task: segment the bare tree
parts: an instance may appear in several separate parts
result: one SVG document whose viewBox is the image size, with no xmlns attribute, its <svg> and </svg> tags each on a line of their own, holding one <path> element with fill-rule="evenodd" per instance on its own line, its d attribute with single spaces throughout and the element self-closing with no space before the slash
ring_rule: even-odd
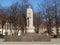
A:
<svg viewBox="0 0 60 45">
<path fill-rule="evenodd" d="M 23 30 L 21 30 L 23 34 L 25 30 L 26 32 L 25 28 L 26 30 L 26 10 L 29 5 L 28 0 L 21 0 L 21 13 L 22 19 L 21 17 L 22 21 L 21 19 L 21 25 L 22 23 L 21 28 Z"/>
<path fill-rule="evenodd" d="M 40 10 L 46 19 L 47 27 L 48 33 L 51 34 L 51 28 L 52 26 L 51 25 L 53 21 L 55 21 L 56 25 L 56 27 L 57 37 L 59 35 L 58 32 L 59 32 L 58 29 L 58 16 L 59 12 L 58 14 L 59 5 L 59 3 L 60 5 L 59 0 L 46 0 L 40 5 L 41 4 L 38 5 Z M 54 18 L 55 20 L 53 20 Z M 42 10 L 41 11 L 41 9 L 42 9 Z"/>
</svg>

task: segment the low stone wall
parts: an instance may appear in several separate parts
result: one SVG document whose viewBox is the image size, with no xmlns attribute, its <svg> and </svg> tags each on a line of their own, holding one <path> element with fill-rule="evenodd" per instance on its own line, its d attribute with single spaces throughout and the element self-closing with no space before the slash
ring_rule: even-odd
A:
<svg viewBox="0 0 60 45">
<path fill-rule="evenodd" d="M 18 36 L 5 36 L 4 38 L 5 40 L 3 41 L 21 41 L 19 39 L 21 38 Z"/>
<path fill-rule="evenodd" d="M 16 36 L 7 36 L 3 37 L 5 38 L 5 41 L 19 41 L 24 42 L 31 41 L 29 42 L 40 41 L 51 41 L 51 40 L 50 36 L 41 35 L 35 34 L 24 34 L 26 35 Z"/>
</svg>

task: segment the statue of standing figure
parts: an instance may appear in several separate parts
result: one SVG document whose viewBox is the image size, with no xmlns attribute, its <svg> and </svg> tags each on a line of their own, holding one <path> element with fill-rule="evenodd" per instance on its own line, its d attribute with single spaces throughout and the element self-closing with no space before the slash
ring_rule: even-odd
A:
<svg viewBox="0 0 60 45">
<path fill-rule="evenodd" d="M 35 31 L 34 32 L 33 20 L 33 11 L 30 5 L 27 9 L 27 13 L 26 17 L 27 23 L 27 25 L 26 29 L 27 27 L 27 32 L 30 33 L 34 33 Z"/>
</svg>

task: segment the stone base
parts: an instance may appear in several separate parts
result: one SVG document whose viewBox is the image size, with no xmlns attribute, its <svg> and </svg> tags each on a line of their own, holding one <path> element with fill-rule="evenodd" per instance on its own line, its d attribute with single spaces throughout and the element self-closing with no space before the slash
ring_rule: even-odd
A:
<svg viewBox="0 0 60 45">
<path fill-rule="evenodd" d="M 5 41 L 17 41 L 24 42 L 28 42 L 29 40 L 29 42 L 42 41 L 51 41 L 51 40 L 50 36 L 42 35 L 41 35 L 34 33 L 29 33 L 19 36 L 5 36 Z"/>
<path fill-rule="evenodd" d="M 25 31 L 28 33 L 34 33 L 36 31 L 30 29 L 30 30 Z"/>
<path fill-rule="evenodd" d="M 34 30 L 34 26 L 28 27 L 27 25 L 26 29 L 27 28 L 26 32 L 29 33 L 34 33 L 35 31 Z"/>
</svg>

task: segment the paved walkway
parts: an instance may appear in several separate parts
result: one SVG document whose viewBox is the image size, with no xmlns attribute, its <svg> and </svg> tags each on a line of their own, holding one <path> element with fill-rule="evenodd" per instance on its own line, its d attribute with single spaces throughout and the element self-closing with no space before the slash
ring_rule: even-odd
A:
<svg viewBox="0 0 60 45">
<path fill-rule="evenodd" d="M 60 45 L 60 38 L 56 39 L 51 39 L 51 42 L 3 42 L 4 39 L 0 39 L 0 45 L 53 45 L 51 44 L 56 45 L 58 45 L 56 44 Z"/>
</svg>

